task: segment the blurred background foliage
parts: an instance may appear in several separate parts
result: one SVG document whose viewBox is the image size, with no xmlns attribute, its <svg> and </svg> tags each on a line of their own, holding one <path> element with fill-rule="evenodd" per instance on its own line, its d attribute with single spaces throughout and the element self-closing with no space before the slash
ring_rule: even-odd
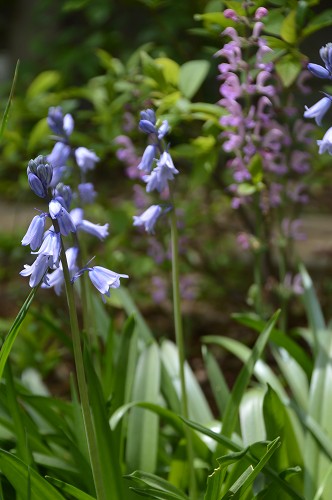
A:
<svg viewBox="0 0 332 500">
<path fill-rule="evenodd" d="M 117 2 L 108 0 L 30 1 L 3 2 L 1 20 L 0 99 L 4 109 L 16 61 L 20 59 L 19 75 L 8 125 L 1 146 L 0 189 L 2 204 L 0 246 L 2 316 L 12 316 L 29 288 L 17 274 L 26 260 L 26 251 L 20 247 L 20 241 L 33 211 L 33 199 L 26 182 L 26 166 L 29 159 L 41 154 L 49 154 L 53 146 L 46 120 L 49 106 L 60 106 L 75 117 L 73 144 L 94 150 L 101 160 L 89 180 L 94 182 L 99 195 L 97 203 L 88 212 L 89 219 L 101 223 L 110 222 L 111 233 L 104 246 L 104 265 L 130 274 L 129 289 L 150 321 L 157 336 L 169 336 L 170 286 L 169 238 L 167 225 L 159 224 L 156 236 L 147 236 L 132 227 L 132 216 L 137 212 L 133 197 L 141 195 L 128 165 L 119 159 L 119 136 L 127 135 L 134 146 L 133 161 L 141 156 L 145 146 L 145 138 L 137 130 L 139 111 L 150 106 L 158 110 L 158 116 L 169 120 L 172 130 L 170 137 L 172 155 L 181 174 L 177 183 L 178 197 L 181 202 L 180 225 L 182 271 L 184 278 L 182 291 L 186 333 L 192 335 L 192 355 L 195 355 L 195 338 L 220 326 L 240 336 L 239 326 L 230 324 L 230 313 L 247 309 L 251 303 L 247 293 L 252 280 L 252 256 L 239 250 L 235 244 L 236 235 L 244 228 L 241 216 L 231 209 L 225 186 L 227 176 L 220 141 L 222 108 L 216 104 L 219 98 L 217 77 L 219 60 L 214 56 L 224 43 L 220 32 L 234 23 L 221 14 L 225 7 L 241 10 L 241 2 L 213 0 L 124 0 Z M 301 118 L 304 104 L 316 102 L 320 82 L 311 81 L 313 97 L 300 95 L 295 81 L 309 59 L 318 63 L 318 49 L 329 41 L 332 12 L 324 2 L 275 0 L 267 2 L 254 1 L 252 10 L 261 5 L 271 8 L 271 14 L 264 21 L 266 35 L 273 50 L 278 76 L 282 84 L 284 99 L 292 95 Z M 325 202 L 330 199 L 328 157 L 318 157 L 314 142 L 311 155 L 313 170 L 308 180 L 312 201 L 305 210 L 310 214 L 331 211 Z M 38 299 L 44 308 L 27 325 L 22 342 L 31 343 L 31 354 L 43 356 L 50 339 L 47 334 L 36 352 L 31 332 L 38 323 L 47 324 L 49 303 L 61 311 L 62 299 L 54 296 L 52 291 L 41 291 Z M 326 276 L 319 283 L 323 308 L 331 305 L 332 281 L 326 275 L 331 249 L 325 244 L 319 254 L 309 253 L 308 262 L 315 276 Z M 303 311 L 299 300 L 293 300 L 290 325 L 301 322 Z M 267 291 L 267 316 L 279 305 L 279 297 Z M 54 367 L 58 360 L 56 350 L 50 348 L 45 366 Z M 100 252 L 98 246 L 88 239 L 87 244 L 92 254 Z M 18 342 L 17 357 L 26 356 L 26 352 Z M 64 320 L 59 314 L 59 332 Z M 317 130 L 313 138 L 318 138 L 322 132 Z M 31 363 L 26 360 L 20 366 Z"/>
</svg>

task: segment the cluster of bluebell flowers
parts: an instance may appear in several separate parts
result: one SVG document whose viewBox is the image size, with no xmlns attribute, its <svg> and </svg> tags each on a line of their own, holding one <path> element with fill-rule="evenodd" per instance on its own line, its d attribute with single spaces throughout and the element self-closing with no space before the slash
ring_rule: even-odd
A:
<svg viewBox="0 0 332 500">
<path fill-rule="evenodd" d="M 48 203 L 48 210 L 40 213 L 33 218 L 25 235 L 22 240 L 22 245 L 30 246 L 32 254 L 36 255 L 35 261 L 30 265 L 26 264 L 20 274 L 24 276 L 30 276 L 29 285 L 34 288 L 40 284 L 44 288 L 54 287 L 55 293 L 60 294 L 64 280 L 64 276 L 61 258 L 66 258 L 72 284 L 86 271 L 92 283 L 103 296 L 109 296 L 111 288 L 118 288 L 120 284 L 120 277 L 128 278 L 127 275 L 116 273 L 100 266 L 78 268 L 77 259 L 79 251 L 78 232 L 82 231 L 93 235 L 102 240 L 108 236 L 108 224 L 101 225 L 90 222 L 84 218 L 84 210 L 80 207 L 72 208 L 71 203 L 74 198 L 81 204 L 92 203 L 96 195 L 93 184 L 86 181 L 86 175 L 88 171 L 94 168 L 99 159 L 94 152 L 84 147 L 73 148 L 69 139 L 74 127 L 74 120 L 70 114 L 63 115 L 61 107 L 50 108 L 47 121 L 50 128 L 55 135 L 56 142 L 51 154 L 47 156 L 39 156 L 28 163 L 27 172 L 29 185 L 33 192 Z M 70 157 L 75 159 L 76 163 L 79 168 L 81 181 L 77 193 L 73 193 L 69 186 L 61 182 L 68 172 L 67 162 Z M 75 234 L 73 245 L 65 250 L 65 256 L 61 255 L 63 247 L 62 237 L 66 237 L 71 234 Z M 47 219 L 53 224 L 46 230 Z"/>
<path fill-rule="evenodd" d="M 324 63 L 324 66 L 310 62 L 307 66 L 308 70 L 315 76 L 319 78 L 331 80 L 332 78 L 332 43 L 328 43 L 319 50 L 320 56 Z M 309 108 L 305 106 L 304 118 L 314 118 L 318 126 L 321 126 L 323 118 L 329 109 L 332 103 L 332 96 L 328 94 L 324 93 L 324 97 L 312 106 Z M 330 154 L 332 154 L 332 126 L 326 132 L 322 140 L 318 140 L 317 143 L 319 146 L 319 153 L 321 154 L 327 151 Z"/>
<path fill-rule="evenodd" d="M 155 112 L 151 109 L 147 109 L 140 113 L 139 129 L 143 132 L 149 135 L 151 143 L 146 147 L 141 160 L 137 168 L 144 174 L 142 178 L 146 185 L 146 191 L 149 193 L 155 190 L 161 194 L 164 199 L 168 197 L 169 186 L 168 182 L 173 180 L 175 175 L 179 173 L 174 164 L 164 139 L 170 129 L 168 121 L 164 120 L 161 124 L 157 124 Z M 148 233 L 153 233 L 155 225 L 161 214 L 167 212 L 172 207 L 159 204 L 154 204 L 144 211 L 141 215 L 132 217 L 134 226 L 143 226 Z"/>
</svg>

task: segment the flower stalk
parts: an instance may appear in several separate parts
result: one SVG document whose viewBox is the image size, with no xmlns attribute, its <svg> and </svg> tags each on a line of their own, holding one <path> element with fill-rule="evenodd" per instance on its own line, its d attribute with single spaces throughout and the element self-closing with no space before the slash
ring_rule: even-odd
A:
<svg viewBox="0 0 332 500">
<path fill-rule="evenodd" d="M 97 500 L 107 500 L 106 494 L 101 473 L 101 468 L 99 458 L 97 441 L 94 428 L 90 407 L 88 389 L 85 374 L 81 341 L 73 288 L 68 267 L 63 243 L 61 238 L 62 251 L 61 254 L 61 261 L 63 269 L 66 292 L 71 327 L 73 348 L 76 371 L 79 394 L 81 402 L 84 423 L 92 471 L 96 490 Z"/>
<path fill-rule="evenodd" d="M 175 332 L 176 342 L 178 350 L 179 371 L 181 391 L 181 411 L 182 415 L 185 419 L 189 418 L 187 393 L 185 375 L 185 363 L 184 340 L 182 322 L 181 307 L 180 284 L 178 245 L 178 232 L 175 208 L 173 202 L 173 208 L 170 213 L 171 237 L 172 263 L 172 275 L 173 297 L 173 308 Z M 189 481 L 190 499 L 197 500 L 197 491 L 194 464 L 194 455 L 192 437 L 192 431 L 185 425 L 185 430 L 187 450 L 187 455 L 189 466 Z M 175 201 L 171 189 L 171 202 Z"/>
</svg>

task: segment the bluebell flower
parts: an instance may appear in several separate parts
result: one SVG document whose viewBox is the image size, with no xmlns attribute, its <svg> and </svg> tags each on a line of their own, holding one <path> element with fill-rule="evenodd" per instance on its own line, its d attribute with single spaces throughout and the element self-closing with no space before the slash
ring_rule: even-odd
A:
<svg viewBox="0 0 332 500">
<path fill-rule="evenodd" d="M 37 252 L 31 252 L 33 253 L 47 255 L 53 258 L 49 262 L 49 268 L 56 268 L 59 266 L 61 249 L 61 242 L 60 233 L 57 233 L 52 230 L 48 230 L 45 234 L 42 244 L 40 248 Z"/>
<path fill-rule="evenodd" d="M 146 190 L 148 193 L 156 189 L 157 191 L 162 192 L 168 185 L 168 181 L 174 179 L 174 175 L 178 174 L 179 172 L 175 167 L 173 163 L 172 159 L 170 155 L 167 151 L 164 151 L 161 156 L 157 162 L 157 166 L 150 174 L 143 177 L 143 180 L 147 183 Z"/>
<path fill-rule="evenodd" d="M 53 193 L 53 199 L 59 201 L 66 210 L 69 211 L 72 199 L 72 192 L 71 187 L 62 183 L 59 183 Z"/>
<path fill-rule="evenodd" d="M 317 143 L 319 147 L 319 154 L 324 154 L 322 153 L 328 152 L 331 156 L 332 154 L 332 127 L 330 127 L 325 134 L 322 140 L 317 140 Z"/>
<path fill-rule="evenodd" d="M 110 296 L 110 288 L 118 288 L 120 285 L 120 278 L 127 278 L 130 276 L 123 274 L 119 274 L 108 269 L 100 266 L 96 266 L 92 267 L 87 267 L 82 269 L 75 274 L 72 279 L 73 282 L 77 280 L 86 270 L 92 283 L 100 293 L 104 296 Z"/>
<path fill-rule="evenodd" d="M 32 288 L 36 287 L 43 279 L 43 283 L 47 283 L 47 278 L 46 273 L 49 267 L 52 266 L 52 257 L 48 255 L 39 254 L 32 265 L 25 264 L 23 269 L 20 273 L 20 275 L 25 276 L 30 276 L 29 284 Z"/>
<path fill-rule="evenodd" d="M 105 239 L 108 235 L 109 224 L 107 223 L 102 226 L 98 224 L 95 224 L 87 220 L 83 219 L 83 210 L 80 208 L 75 208 L 69 213 L 75 225 L 76 230 L 80 230 L 88 233 L 95 236 L 101 240 Z"/>
<path fill-rule="evenodd" d="M 47 122 L 51 130 L 56 134 L 61 136 L 68 137 L 72 133 L 74 126 L 74 121 L 71 115 L 67 114 L 63 117 L 62 107 L 50 107 L 48 113 Z"/>
<path fill-rule="evenodd" d="M 321 78 L 332 79 L 332 43 L 328 43 L 328 44 L 322 47 L 319 52 L 325 66 L 325 69 L 323 66 L 316 64 L 310 62 L 307 66 L 308 70 L 316 76 L 316 77 Z"/>
<path fill-rule="evenodd" d="M 45 222 L 47 214 L 43 213 L 39 215 L 37 215 L 33 218 L 25 235 L 22 240 L 22 246 L 30 245 L 31 250 L 35 250 L 40 247 L 43 239 L 44 232 L 45 226 Z"/>
<path fill-rule="evenodd" d="M 143 132 L 148 134 L 157 132 L 155 125 L 148 120 L 145 120 L 143 119 L 139 121 L 139 129 Z"/>
<path fill-rule="evenodd" d="M 50 186 L 52 178 L 53 172 L 52 166 L 47 162 L 47 158 L 41 155 L 40 155 L 34 159 L 29 161 L 27 169 L 28 181 L 31 188 L 37 196 L 44 198 L 47 197 L 48 192 L 47 191 Z"/>
<path fill-rule="evenodd" d="M 82 183 L 78 185 L 78 191 L 80 199 L 81 200 L 83 204 L 89 204 L 93 203 L 97 194 L 92 183 Z"/>
<path fill-rule="evenodd" d="M 319 78 L 325 79 L 329 79 L 331 75 L 330 76 L 330 72 L 327 69 L 320 65 L 313 63 L 308 63 L 307 68 L 313 75 Z"/>
<path fill-rule="evenodd" d="M 47 156 L 47 161 L 54 167 L 52 168 L 65 166 L 66 163 L 69 157 L 71 152 L 71 148 L 69 145 L 59 141 L 60 142 L 56 142 L 53 148 L 51 153 Z"/>
<path fill-rule="evenodd" d="M 315 118 L 316 123 L 320 126 L 322 122 L 322 120 L 324 116 L 329 109 L 332 103 L 332 101 L 330 97 L 323 97 L 323 98 L 319 100 L 319 101 L 309 108 L 305 106 L 304 118 Z"/>
<path fill-rule="evenodd" d="M 154 126 L 156 123 L 156 117 L 155 113 L 153 109 L 148 108 L 148 109 L 141 111 L 140 114 L 141 120 L 145 120 L 151 122 Z"/>
<path fill-rule="evenodd" d="M 153 162 L 155 158 L 156 150 L 156 145 L 148 145 L 143 154 L 141 161 L 138 166 L 137 169 L 142 170 L 147 173 L 150 173 L 152 168 Z"/>
<path fill-rule="evenodd" d="M 162 212 L 162 208 L 158 205 L 152 205 L 144 212 L 139 216 L 133 216 L 133 221 L 134 219 L 133 225 L 135 226 L 139 226 L 144 225 L 145 229 L 148 233 L 153 233 L 154 231 L 154 227 L 158 219 Z"/>
<path fill-rule="evenodd" d="M 332 43 L 330 42 L 321 48 L 319 52 L 322 59 L 324 63 L 327 70 L 328 70 L 331 76 L 332 70 Z"/>
<path fill-rule="evenodd" d="M 63 269 L 61 261 L 59 267 L 52 272 L 46 275 L 46 282 L 42 283 L 41 287 L 46 288 L 53 287 L 56 294 L 60 296 L 64 280 L 64 276 Z M 66 250 L 65 254 L 70 275 L 71 279 L 77 271 L 77 267 L 76 263 L 78 252 L 78 247 L 71 247 Z"/>
<path fill-rule="evenodd" d="M 67 236 L 71 232 L 76 232 L 75 226 L 69 214 L 59 201 L 53 199 L 49 204 L 49 212 L 50 216 L 53 220 L 57 220 L 59 225 L 60 231 L 63 236 Z"/>
<path fill-rule="evenodd" d="M 81 170 L 85 173 L 89 170 L 94 169 L 96 163 L 100 161 L 99 157 L 92 151 L 84 147 L 80 147 L 75 150 L 75 155 L 76 161 Z"/>
<path fill-rule="evenodd" d="M 169 132 L 170 128 L 170 127 L 167 120 L 164 120 L 161 125 L 158 129 L 158 139 L 160 140 Z"/>
</svg>

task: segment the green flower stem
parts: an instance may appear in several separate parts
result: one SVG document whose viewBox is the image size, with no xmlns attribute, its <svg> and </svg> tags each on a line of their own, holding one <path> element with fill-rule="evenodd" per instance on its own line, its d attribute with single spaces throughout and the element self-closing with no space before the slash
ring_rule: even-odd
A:
<svg viewBox="0 0 332 500">
<path fill-rule="evenodd" d="M 184 341 L 181 311 L 181 302 L 179 280 L 178 236 L 177 223 L 174 202 L 173 205 L 170 216 L 171 220 L 171 236 L 172 258 L 172 272 L 173 294 L 173 299 L 174 319 L 176 342 L 179 356 L 179 368 L 181 391 L 181 409 L 182 415 L 185 419 L 189 419 L 188 410 L 188 404 L 185 377 L 185 364 Z M 189 478 L 190 496 L 191 500 L 196 500 L 197 494 L 196 482 L 194 464 L 194 455 L 192 439 L 192 432 L 186 425 L 185 430 L 187 446 L 187 453 L 189 465 Z"/>
<path fill-rule="evenodd" d="M 87 384 L 85 376 L 83 357 L 80 334 L 73 289 L 71 281 L 63 243 L 61 238 L 62 251 L 61 252 L 61 261 L 63 269 L 70 320 L 72 335 L 73 348 L 76 370 L 78 387 L 81 403 L 86 434 L 92 470 L 97 496 L 97 500 L 107 500 L 102 478 L 96 437 L 94 429 L 89 400 Z M 53 222 L 56 230 L 56 221 Z"/>
</svg>

